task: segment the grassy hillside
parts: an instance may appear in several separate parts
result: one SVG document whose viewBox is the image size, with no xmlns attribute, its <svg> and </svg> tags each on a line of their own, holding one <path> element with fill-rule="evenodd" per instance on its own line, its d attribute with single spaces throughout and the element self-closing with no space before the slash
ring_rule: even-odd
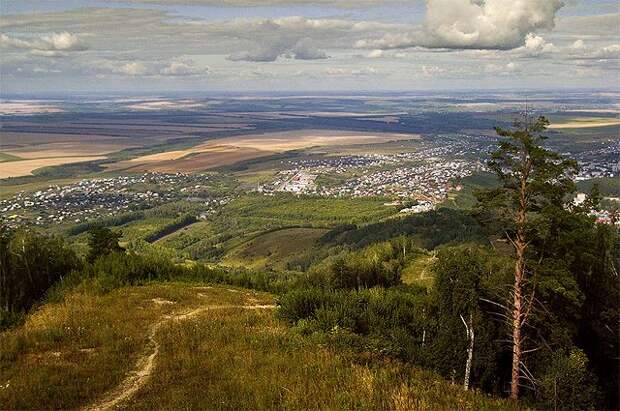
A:
<svg viewBox="0 0 620 411">
<path fill-rule="evenodd" d="M 0 409 L 101 408 L 127 407 L 131 409 L 226 409 L 232 410 L 311 409 L 512 409 L 512 403 L 461 390 L 459 386 L 448 384 L 431 372 L 421 371 L 400 362 L 324 346 L 293 331 L 276 318 L 272 297 L 267 294 L 236 288 L 170 283 L 117 289 L 106 295 L 95 295 L 79 287 L 61 302 L 48 304 L 31 314 L 23 325 L 0 335 Z"/>
<path fill-rule="evenodd" d="M 289 228 L 266 233 L 253 238 L 231 250 L 222 260 L 222 264 L 230 266 L 240 266 L 250 268 L 264 268 L 268 266 L 278 269 L 287 269 L 287 263 L 290 263 L 297 258 L 302 258 L 315 251 L 316 242 L 329 230 L 325 229 L 303 228 Z"/>
<path fill-rule="evenodd" d="M 596 183 L 598 187 L 601 195 L 607 197 L 620 197 L 620 182 L 618 178 L 597 178 L 593 179 L 580 181 L 577 184 L 578 189 L 585 192 L 590 192 L 590 191 Z"/>
</svg>

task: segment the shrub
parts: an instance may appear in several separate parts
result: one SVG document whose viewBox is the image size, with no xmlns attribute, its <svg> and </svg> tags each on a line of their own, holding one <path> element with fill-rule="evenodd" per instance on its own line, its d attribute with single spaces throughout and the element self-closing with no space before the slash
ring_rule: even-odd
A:
<svg viewBox="0 0 620 411">
<path fill-rule="evenodd" d="M 429 327 L 425 308 L 429 301 L 424 289 L 403 287 L 388 289 L 376 288 L 364 290 L 333 290 L 322 288 L 314 288 L 296 289 L 285 294 L 279 300 L 280 307 L 279 312 L 280 317 L 297 325 L 302 333 L 330 333 L 339 332 L 343 330 L 367 337 L 366 347 L 379 352 L 396 356 L 421 363 L 424 358 L 420 353 L 424 331 Z"/>
<path fill-rule="evenodd" d="M 545 375 L 541 378 L 539 394 L 541 402 L 550 409 L 559 410 L 596 410 L 600 394 L 597 388 L 595 376 L 588 369 L 588 359 L 585 353 L 577 348 L 573 348 L 567 353 L 558 352 L 553 355 L 552 363 Z"/>
<path fill-rule="evenodd" d="M 74 252 L 60 238 L 40 235 L 33 232 L 23 232 L 10 233 L 0 236 L 0 306 L 5 311 L 16 313 L 27 310 L 41 298 L 54 283 L 73 270 L 81 267 L 82 263 Z"/>
<path fill-rule="evenodd" d="M 309 288 L 305 289 L 297 289 L 284 294 L 278 301 L 280 307 L 279 312 L 280 317 L 294 324 L 301 319 L 309 319 L 314 317 L 316 310 L 334 303 L 337 297 L 336 293 L 324 289 L 314 288 Z"/>
</svg>

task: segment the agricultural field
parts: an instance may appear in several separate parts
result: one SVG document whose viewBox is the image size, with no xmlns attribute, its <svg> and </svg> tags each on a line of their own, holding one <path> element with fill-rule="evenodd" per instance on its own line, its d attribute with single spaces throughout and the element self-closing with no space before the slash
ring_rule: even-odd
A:
<svg viewBox="0 0 620 411">
<path fill-rule="evenodd" d="M 0 179 L 31 175 L 36 170 L 43 167 L 64 165 L 79 161 L 89 161 L 114 158 L 127 150 L 136 150 L 154 146 L 177 139 L 197 139 L 197 142 L 222 133 L 238 132 L 252 128 L 249 124 L 236 122 L 227 123 L 226 119 L 214 118 L 203 118 L 198 122 L 191 121 L 175 123 L 166 118 L 146 120 L 136 119 L 128 120 L 114 114 L 104 115 L 105 119 L 100 116 L 79 113 L 73 114 L 58 112 L 42 125 L 39 121 L 22 119 L 17 115 L 15 119 L 3 119 L 2 124 L 3 129 L 0 141 L 0 154 L 5 158 L 17 157 L 21 164 L 3 165 L 0 169 Z"/>
<path fill-rule="evenodd" d="M 575 129 L 592 128 L 607 127 L 620 126 L 620 118 L 615 117 L 578 117 L 576 118 L 572 118 L 565 121 L 560 122 L 556 122 L 550 125 L 549 129 Z"/>
<path fill-rule="evenodd" d="M 177 150 L 142 156 L 109 165 L 109 169 L 120 170 L 169 172 L 174 171 L 188 172 L 206 170 L 228 165 L 232 165 L 242 161 L 269 156 L 277 153 L 314 147 L 326 147 L 353 146 L 361 144 L 376 143 L 399 140 L 407 140 L 415 137 L 410 135 L 386 133 L 358 133 L 330 130 L 313 130 L 308 130 L 224 137 L 183 150 Z"/>
<path fill-rule="evenodd" d="M 34 171 L 47 167 L 92 161 L 104 159 L 106 157 L 98 156 L 61 156 L 46 158 L 46 157 L 31 159 L 16 160 L 0 163 L 0 179 L 12 177 L 18 177 L 32 175 Z M 11 155 L 10 153 L 4 153 Z"/>
</svg>

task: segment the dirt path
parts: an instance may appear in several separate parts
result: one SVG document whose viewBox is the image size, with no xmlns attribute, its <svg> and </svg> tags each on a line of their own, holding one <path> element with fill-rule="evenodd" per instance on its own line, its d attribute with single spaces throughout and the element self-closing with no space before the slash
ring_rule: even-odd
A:
<svg viewBox="0 0 620 411">
<path fill-rule="evenodd" d="M 116 409 L 120 404 L 133 396 L 138 390 L 144 386 L 152 374 L 155 364 L 156 358 L 159 352 L 160 346 L 155 337 L 160 328 L 169 322 L 185 320 L 195 316 L 205 311 L 223 309 L 238 308 L 254 310 L 265 309 L 276 309 L 275 305 L 214 305 L 210 306 L 204 306 L 186 313 L 166 316 L 151 327 L 148 332 L 148 343 L 145 351 L 141 354 L 136 363 L 134 368 L 120 384 L 94 403 L 82 408 L 85 411 L 100 411 Z"/>
</svg>

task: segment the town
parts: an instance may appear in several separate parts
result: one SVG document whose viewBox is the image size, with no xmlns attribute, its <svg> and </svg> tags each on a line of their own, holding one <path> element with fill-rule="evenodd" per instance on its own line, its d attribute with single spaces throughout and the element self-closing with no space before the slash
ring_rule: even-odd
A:
<svg viewBox="0 0 620 411">
<path fill-rule="evenodd" d="M 11 198 L 0 201 L 0 222 L 8 227 L 26 226 L 30 225 L 41 226 L 64 223 L 80 223 L 99 218 L 117 215 L 126 212 L 146 209 L 169 202 L 181 199 L 192 201 L 203 201 L 208 204 L 210 199 L 205 186 L 212 178 L 210 174 L 158 173 L 145 173 L 135 175 L 121 176 L 110 178 L 85 179 L 73 184 L 62 186 L 54 185 L 32 193 L 20 192 Z"/>
</svg>

